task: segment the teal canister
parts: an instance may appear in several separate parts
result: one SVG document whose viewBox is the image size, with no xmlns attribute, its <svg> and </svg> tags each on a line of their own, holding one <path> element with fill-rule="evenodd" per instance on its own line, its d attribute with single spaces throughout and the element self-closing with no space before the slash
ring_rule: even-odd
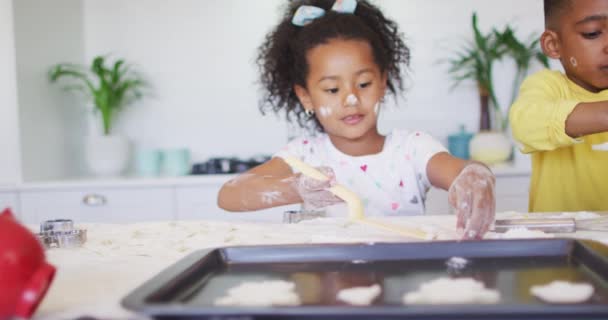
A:
<svg viewBox="0 0 608 320">
<path fill-rule="evenodd" d="M 469 143 L 473 136 L 473 134 L 469 132 L 466 132 L 464 125 L 461 125 L 459 132 L 448 136 L 448 148 L 450 153 L 454 156 L 467 160 L 470 158 L 469 151 Z"/>
<path fill-rule="evenodd" d="M 136 152 L 135 157 L 135 166 L 136 172 L 138 176 L 146 177 L 150 177 L 159 176 L 161 168 L 162 155 L 160 150 L 152 149 L 141 149 Z"/>
<path fill-rule="evenodd" d="M 187 175 L 191 172 L 190 157 L 190 151 L 185 148 L 180 148 L 176 149 L 164 150 L 163 155 L 162 171 L 165 176 L 182 176 Z"/>
</svg>

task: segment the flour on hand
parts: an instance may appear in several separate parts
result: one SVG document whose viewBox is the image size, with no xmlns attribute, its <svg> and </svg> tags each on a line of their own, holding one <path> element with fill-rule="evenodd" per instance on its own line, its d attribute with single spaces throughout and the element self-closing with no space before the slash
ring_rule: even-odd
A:
<svg viewBox="0 0 608 320">
<path fill-rule="evenodd" d="M 300 299 L 295 291 L 295 283 L 279 280 L 273 280 L 271 281 L 245 282 L 228 290 L 227 295 L 215 300 L 214 304 L 220 306 L 254 306 L 258 307 L 281 306 L 296 306 L 301 304 Z"/>
</svg>

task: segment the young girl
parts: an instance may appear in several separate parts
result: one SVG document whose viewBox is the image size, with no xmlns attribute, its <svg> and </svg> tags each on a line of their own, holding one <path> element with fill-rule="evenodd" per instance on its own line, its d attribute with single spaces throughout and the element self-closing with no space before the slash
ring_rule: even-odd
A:
<svg viewBox="0 0 608 320">
<path fill-rule="evenodd" d="M 262 72 L 261 81 L 266 91 L 262 111 L 267 108 L 275 112 L 285 111 L 288 120 L 295 120 L 303 127 L 314 125 L 318 134 L 293 140 L 269 161 L 226 183 L 218 194 L 218 206 L 229 211 L 247 211 L 298 203 L 302 203 L 305 207 L 324 207 L 340 202 L 328 189 L 337 182 L 358 194 L 364 204 L 366 215 L 406 215 L 423 214 L 425 194 L 432 185 L 449 191 L 449 202 L 457 214 L 457 227 L 465 239 L 480 239 L 493 221 L 495 208 L 494 189 L 495 180 L 491 171 L 482 164 L 464 161 L 450 155 L 442 145 L 430 136 L 419 131 L 395 130 L 385 136 L 378 133 L 377 120 L 387 91 L 394 95 L 403 88 L 401 67 L 409 65 L 409 50 L 402 39 L 396 23 L 386 18 L 378 8 L 363 0 L 300 0 L 291 1 L 281 22 L 267 37 L 259 51 L 258 63 Z M 329 181 L 319 181 L 301 174 L 283 160 L 287 157 L 295 157 L 319 169 L 329 177 Z"/>
</svg>

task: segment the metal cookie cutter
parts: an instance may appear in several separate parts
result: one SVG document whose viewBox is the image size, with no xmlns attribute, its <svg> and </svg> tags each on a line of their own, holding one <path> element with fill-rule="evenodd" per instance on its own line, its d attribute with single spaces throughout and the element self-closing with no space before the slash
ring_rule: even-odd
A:
<svg viewBox="0 0 608 320">
<path fill-rule="evenodd" d="M 87 236 L 87 229 L 74 229 L 74 224 L 72 220 L 68 219 L 57 219 L 55 220 L 48 220 L 42 223 L 40 227 L 40 232 L 38 236 L 43 245 L 47 248 L 70 248 L 82 246 L 86 242 Z"/>
<path fill-rule="evenodd" d="M 292 210 L 283 212 L 283 223 L 291 224 L 299 222 L 305 220 L 310 220 L 318 218 L 322 218 L 327 217 L 327 214 L 323 211 L 299 210 Z"/>
</svg>

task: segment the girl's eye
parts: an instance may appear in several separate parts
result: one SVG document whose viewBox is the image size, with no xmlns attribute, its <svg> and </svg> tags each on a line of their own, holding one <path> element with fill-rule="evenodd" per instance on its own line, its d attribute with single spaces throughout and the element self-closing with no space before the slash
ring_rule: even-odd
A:
<svg viewBox="0 0 608 320">
<path fill-rule="evenodd" d="M 367 83 L 363 83 L 359 85 L 361 89 L 362 88 L 365 88 L 371 85 L 371 82 L 365 82 Z"/>
<path fill-rule="evenodd" d="M 594 39 L 599 37 L 602 33 L 601 31 L 596 31 L 594 32 L 586 33 L 582 33 L 582 36 L 586 39 Z"/>
<path fill-rule="evenodd" d="M 324 91 L 332 94 L 334 94 L 338 93 L 338 88 L 332 88 L 328 89 L 324 89 L 326 90 Z"/>
</svg>

